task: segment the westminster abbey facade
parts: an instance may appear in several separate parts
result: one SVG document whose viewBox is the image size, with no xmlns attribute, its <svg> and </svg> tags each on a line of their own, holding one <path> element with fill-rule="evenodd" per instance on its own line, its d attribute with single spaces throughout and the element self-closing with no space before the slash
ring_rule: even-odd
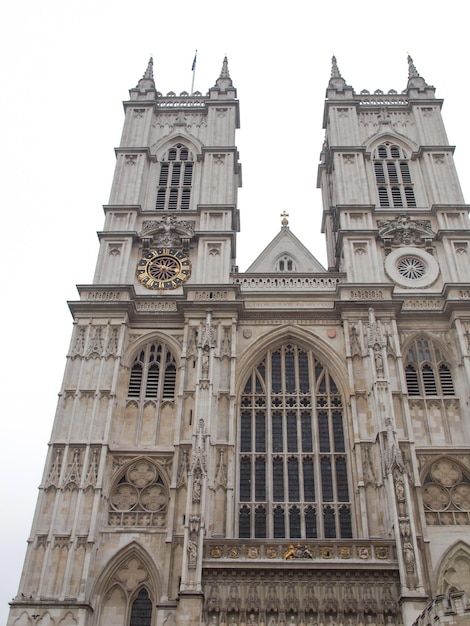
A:
<svg viewBox="0 0 470 626">
<path fill-rule="evenodd" d="M 226 60 L 209 93 L 160 94 L 155 87 L 152 59 L 125 106 L 125 119 L 93 283 L 79 286 L 79 299 L 71 303 L 74 327 L 18 596 L 12 601 L 8 626 L 332 626 L 470 624 L 470 223 L 435 93 L 409 58 L 406 89 L 357 93 L 343 79 L 334 58 L 325 101 L 325 137 L 318 170 L 329 268 L 325 268 L 291 231 L 285 214 L 279 233 L 243 274 L 236 267 L 235 246 L 240 219 L 236 201 L 242 173 L 234 136 L 239 124 L 239 105 Z"/>
</svg>

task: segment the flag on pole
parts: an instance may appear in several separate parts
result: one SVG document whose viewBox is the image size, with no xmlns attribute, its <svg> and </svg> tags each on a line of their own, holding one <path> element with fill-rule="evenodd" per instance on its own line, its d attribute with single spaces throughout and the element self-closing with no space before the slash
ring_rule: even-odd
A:
<svg viewBox="0 0 470 626">
<path fill-rule="evenodd" d="M 192 65 L 192 66 L 191 70 L 194 71 L 196 66 L 197 54 L 197 49 L 196 51 Z"/>
</svg>

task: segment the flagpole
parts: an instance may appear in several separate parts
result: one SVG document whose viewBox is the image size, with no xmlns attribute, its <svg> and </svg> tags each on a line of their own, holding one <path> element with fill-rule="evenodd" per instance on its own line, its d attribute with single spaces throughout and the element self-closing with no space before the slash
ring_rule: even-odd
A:
<svg viewBox="0 0 470 626">
<path fill-rule="evenodd" d="M 192 76 L 191 95 L 194 93 L 194 87 L 195 75 L 197 56 L 197 51 L 196 49 L 192 67 L 192 71 L 193 75 Z"/>
</svg>

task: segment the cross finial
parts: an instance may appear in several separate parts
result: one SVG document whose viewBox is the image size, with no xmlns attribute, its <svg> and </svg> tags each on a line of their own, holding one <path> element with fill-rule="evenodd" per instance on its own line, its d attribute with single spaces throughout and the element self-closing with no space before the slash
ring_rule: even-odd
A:
<svg viewBox="0 0 470 626">
<path fill-rule="evenodd" d="M 283 218 L 282 221 L 282 226 L 285 227 L 287 226 L 289 222 L 288 222 L 287 218 L 289 215 L 285 210 L 279 215 Z"/>
</svg>

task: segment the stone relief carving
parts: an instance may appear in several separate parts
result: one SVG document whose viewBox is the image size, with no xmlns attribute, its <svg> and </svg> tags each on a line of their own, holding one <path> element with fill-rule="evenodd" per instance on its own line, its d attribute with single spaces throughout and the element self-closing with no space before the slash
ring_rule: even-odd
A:
<svg viewBox="0 0 470 626">
<path fill-rule="evenodd" d="M 407 215 L 400 215 L 395 219 L 378 221 L 379 238 L 383 241 L 386 255 L 395 247 L 408 246 L 416 246 L 425 247 L 428 252 L 432 253 L 432 243 L 436 236 L 432 229 L 430 220 L 416 220 L 411 218 Z"/>
<path fill-rule="evenodd" d="M 144 249 L 148 249 L 152 247 L 163 247 L 179 246 L 188 247 L 190 241 L 194 236 L 194 222 L 185 220 L 178 220 L 173 216 L 164 215 L 161 220 L 145 220 L 143 223 L 143 228 L 140 235 L 144 245 Z"/>
</svg>

